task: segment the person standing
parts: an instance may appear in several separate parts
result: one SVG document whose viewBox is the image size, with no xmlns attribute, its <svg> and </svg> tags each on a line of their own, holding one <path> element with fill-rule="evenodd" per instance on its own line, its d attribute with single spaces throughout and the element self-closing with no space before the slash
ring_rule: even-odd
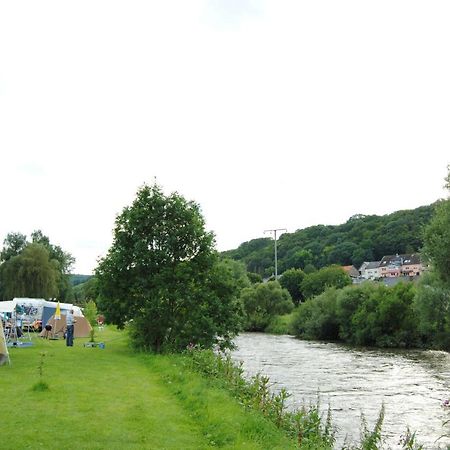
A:
<svg viewBox="0 0 450 450">
<path fill-rule="evenodd" d="M 74 332 L 74 325 L 76 322 L 73 315 L 73 309 L 72 309 L 67 313 L 66 318 L 66 325 L 67 329 L 66 336 L 66 345 L 69 346 L 73 346 Z"/>
</svg>

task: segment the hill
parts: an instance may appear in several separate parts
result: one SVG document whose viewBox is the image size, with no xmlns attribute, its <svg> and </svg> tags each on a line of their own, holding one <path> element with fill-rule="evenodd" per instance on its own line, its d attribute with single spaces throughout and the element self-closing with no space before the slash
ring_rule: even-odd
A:
<svg viewBox="0 0 450 450">
<path fill-rule="evenodd" d="M 72 286 L 76 286 L 83 283 L 87 282 L 92 276 L 92 275 L 72 274 L 70 276 L 70 285 Z"/>
<path fill-rule="evenodd" d="M 404 210 L 381 216 L 373 215 L 353 215 L 346 223 L 339 225 L 317 225 L 281 235 L 278 241 L 278 268 L 279 274 L 290 268 L 304 268 L 311 265 L 318 268 L 332 264 L 360 266 L 363 261 L 379 261 L 384 255 L 419 252 L 423 243 L 422 235 L 423 227 L 430 221 L 436 204 L 426 206 L 422 206 L 412 210 Z M 258 273 L 264 276 L 270 276 L 274 270 L 274 257 L 273 240 L 269 238 L 260 238 L 243 243 L 236 249 L 222 252 L 222 255 L 245 263 L 248 271 Z"/>
</svg>

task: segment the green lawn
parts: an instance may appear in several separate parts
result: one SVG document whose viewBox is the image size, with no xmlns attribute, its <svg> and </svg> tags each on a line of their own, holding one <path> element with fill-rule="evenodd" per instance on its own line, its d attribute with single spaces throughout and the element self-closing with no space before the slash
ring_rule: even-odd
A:
<svg viewBox="0 0 450 450">
<path fill-rule="evenodd" d="M 0 366 L 0 448 L 11 449 L 196 449 L 218 448 L 241 449 L 287 449 L 296 447 L 278 429 L 259 414 L 246 411 L 225 391 L 184 368 L 181 356 L 156 356 L 133 352 L 128 348 L 126 334 L 111 328 L 98 332 L 98 340 L 105 342 L 105 349 L 84 347 L 85 339 L 76 339 L 74 347 L 66 347 L 65 342 L 34 338 L 32 348 L 10 348 L 11 366 Z M 49 391 L 36 391 L 32 388 L 40 379 L 38 368 L 44 351 L 42 380 L 48 383 Z"/>
</svg>

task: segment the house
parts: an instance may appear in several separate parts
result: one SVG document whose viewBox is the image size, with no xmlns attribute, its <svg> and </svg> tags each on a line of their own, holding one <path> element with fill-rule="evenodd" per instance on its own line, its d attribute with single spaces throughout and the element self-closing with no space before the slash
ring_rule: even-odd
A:
<svg viewBox="0 0 450 450">
<path fill-rule="evenodd" d="M 425 267 L 421 262 L 419 254 L 415 253 L 416 254 L 391 255 L 383 257 L 380 263 L 380 277 L 396 277 L 407 276 L 412 277 L 421 275 L 425 269 Z"/>
<path fill-rule="evenodd" d="M 359 271 L 361 277 L 367 280 L 373 280 L 381 277 L 380 261 L 372 261 L 370 262 L 365 262 L 360 266 Z"/>
<path fill-rule="evenodd" d="M 357 278 L 359 277 L 359 273 L 357 269 L 352 265 L 348 266 L 342 266 L 343 270 L 353 279 L 353 278 Z"/>
</svg>

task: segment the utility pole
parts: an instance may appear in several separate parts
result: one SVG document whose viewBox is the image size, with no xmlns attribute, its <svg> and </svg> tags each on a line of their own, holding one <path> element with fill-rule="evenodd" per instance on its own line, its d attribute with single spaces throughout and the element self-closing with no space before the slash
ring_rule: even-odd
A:
<svg viewBox="0 0 450 450">
<path fill-rule="evenodd" d="M 278 277 L 277 264 L 277 232 L 280 231 L 286 231 L 288 230 L 284 228 L 282 229 L 274 229 L 264 230 L 264 233 L 273 233 L 274 237 L 274 246 L 275 264 L 275 279 L 276 281 Z"/>
</svg>

